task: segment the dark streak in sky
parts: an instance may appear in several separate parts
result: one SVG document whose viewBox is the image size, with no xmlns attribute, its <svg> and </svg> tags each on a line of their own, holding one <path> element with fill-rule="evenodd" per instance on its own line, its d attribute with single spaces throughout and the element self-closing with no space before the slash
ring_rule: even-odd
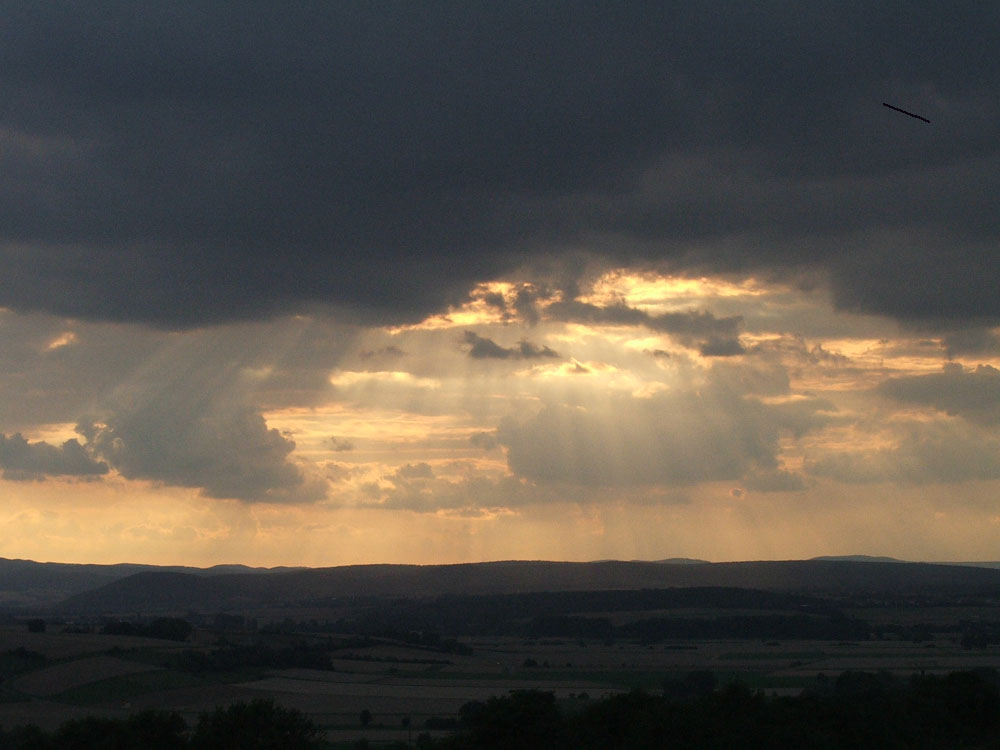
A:
<svg viewBox="0 0 1000 750">
<path fill-rule="evenodd" d="M 920 120 L 926 123 L 930 123 L 929 119 L 894 106 L 884 102 L 883 101 L 882 105 L 898 112 L 905 114 L 909 116 Z"/>
</svg>

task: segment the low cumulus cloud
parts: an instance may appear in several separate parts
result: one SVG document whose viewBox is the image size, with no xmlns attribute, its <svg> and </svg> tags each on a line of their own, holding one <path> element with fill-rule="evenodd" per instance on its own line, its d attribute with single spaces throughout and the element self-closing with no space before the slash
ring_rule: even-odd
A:
<svg viewBox="0 0 1000 750">
<path fill-rule="evenodd" d="M 712 364 L 710 378 L 716 383 L 722 385 L 737 393 L 765 396 L 776 396 L 790 392 L 790 381 L 787 368 L 778 362 L 765 360 L 751 360 L 738 363 L 723 360 Z"/>
<path fill-rule="evenodd" d="M 434 475 L 432 467 L 427 462 L 421 462 L 416 464 L 407 464 L 399 468 L 390 478 L 396 481 L 409 481 L 417 479 L 431 479 Z"/>
<path fill-rule="evenodd" d="M 38 478 L 46 476 L 96 477 L 116 469 L 123 477 L 199 489 L 207 496 L 239 498 L 248 501 L 308 501 L 324 497 L 326 486 L 319 468 L 295 455 L 294 439 L 268 426 L 263 413 L 292 405 L 308 407 L 331 393 L 330 372 L 353 342 L 355 331 L 323 318 L 289 318 L 208 328 L 176 335 L 140 327 L 76 322 L 74 337 L 63 336 L 65 320 L 0 312 L 0 384 L 7 397 L 0 400 L 0 440 L 0 467 L 8 478 Z M 38 424 L 78 423 L 78 437 L 59 445 L 25 440 L 22 435 Z M 339 435 L 325 446 L 336 451 L 350 451 L 354 443 Z"/>
<path fill-rule="evenodd" d="M 700 343 L 698 349 L 701 355 L 707 357 L 718 357 L 735 356 L 745 353 L 745 349 L 739 340 L 734 338 L 727 339 L 714 337 Z"/>
<path fill-rule="evenodd" d="M 201 414 L 168 414 L 160 410 L 167 404 L 155 401 L 133 411 L 106 414 L 99 422 L 92 420 L 79 423 L 77 429 L 86 439 L 87 448 L 129 479 L 146 479 L 171 485 L 200 488 L 204 496 L 252 501 L 312 501 L 325 497 L 326 482 L 308 477 L 302 467 L 289 460 L 296 443 L 276 429 L 268 429 L 264 418 L 252 408 L 213 409 Z"/>
<path fill-rule="evenodd" d="M 341 483 L 346 481 L 355 475 L 357 471 L 354 467 L 340 463 L 331 461 L 325 462 L 322 466 L 323 474 L 327 480 L 333 483 Z"/>
<path fill-rule="evenodd" d="M 947 363 L 940 373 L 889 379 L 878 387 L 878 392 L 898 402 L 932 407 L 953 416 L 959 416 L 974 422 L 991 425 L 1000 424 L 1000 370 L 988 365 L 979 365 L 973 370 L 967 370 L 957 363 Z"/>
<path fill-rule="evenodd" d="M 386 509 L 402 509 L 420 512 L 433 512 L 440 509 L 464 507 L 469 503 L 468 498 L 460 498 L 457 503 L 453 491 L 453 482 L 446 479 L 436 477 L 432 468 L 426 461 L 414 464 L 407 464 L 386 475 L 382 476 L 380 481 L 368 483 L 363 489 L 366 496 L 365 506 Z"/>
<path fill-rule="evenodd" d="M 91 478 L 107 474 L 109 470 L 108 464 L 103 461 L 95 460 L 76 439 L 70 439 L 57 446 L 43 441 L 29 442 L 19 432 L 9 436 L 0 434 L 0 468 L 3 472 L 3 478 L 17 480 L 41 479 L 47 476 L 67 476 Z"/>
<path fill-rule="evenodd" d="M 488 432 L 483 431 L 470 434 L 469 442 L 474 446 L 483 450 L 492 450 L 498 447 L 499 443 L 495 432 Z"/>
<path fill-rule="evenodd" d="M 449 512 L 474 517 L 493 512 L 501 512 L 541 503 L 551 503 L 552 497 L 548 490 L 520 477 L 459 470 L 457 475 L 437 476 L 427 464 L 406 466 L 365 487 L 363 506 L 387 510 L 404 510 L 419 513 Z M 570 500 L 574 501 L 591 499 L 578 492 Z"/>
<path fill-rule="evenodd" d="M 233 331 L 215 329 L 177 337 L 98 402 L 76 427 L 88 452 L 127 478 L 199 489 L 204 496 L 258 502 L 307 502 L 325 497 L 327 485 L 318 468 L 293 456 L 295 442 L 287 435 L 269 426 L 255 401 L 267 387 L 272 371 L 256 337 L 233 336 Z"/>
<path fill-rule="evenodd" d="M 513 347 L 502 347 L 490 338 L 481 336 L 472 331 L 465 331 L 463 341 L 468 347 L 468 356 L 474 359 L 525 359 L 560 358 L 559 354 L 547 346 L 539 346 L 528 341 L 523 340 Z"/>
<path fill-rule="evenodd" d="M 806 473 L 849 483 L 893 482 L 914 484 L 933 483 L 954 483 L 975 480 L 1000 480 L 1000 438 L 994 433 L 985 431 L 975 425 L 957 420 L 930 422 L 907 422 L 895 426 L 895 434 L 891 445 L 873 450 L 832 452 L 807 460 Z"/>
<path fill-rule="evenodd" d="M 662 392 L 647 398 L 611 396 L 580 407 L 550 403 L 528 420 L 504 419 L 498 430 L 498 440 L 506 447 L 509 467 L 515 474 L 544 482 L 562 481 L 597 486 L 622 486 L 646 484 L 685 485 L 704 481 L 735 480 L 775 474 L 777 467 L 780 434 L 801 435 L 828 422 L 829 403 L 813 399 L 774 406 L 711 384 L 699 390 Z"/>
<path fill-rule="evenodd" d="M 323 441 L 326 447 L 335 452 L 346 452 L 354 450 L 354 445 L 351 440 L 332 436 Z"/>
</svg>

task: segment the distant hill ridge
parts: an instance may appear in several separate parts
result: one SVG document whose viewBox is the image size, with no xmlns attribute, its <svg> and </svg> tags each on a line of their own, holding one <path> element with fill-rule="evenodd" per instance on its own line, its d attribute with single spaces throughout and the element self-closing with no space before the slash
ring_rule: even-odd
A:
<svg viewBox="0 0 1000 750">
<path fill-rule="evenodd" d="M 833 561 L 875 562 L 902 563 L 906 561 L 891 557 L 881 556 L 859 555 L 846 555 L 844 556 L 818 556 L 810 559 L 814 560 Z"/>
<path fill-rule="evenodd" d="M 443 565 L 364 565 L 296 570 L 259 575 L 235 574 L 203 575 L 172 571 L 144 571 L 73 596 L 58 604 L 58 610 L 84 613 L 214 611 L 280 606 L 285 604 L 328 605 L 341 598 L 371 595 L 415 598 L 454 594 L 494 594 L 557 591 L 581 591 L 723 586 L 788 592 L 829 593 L 867 592 L 918 593 L 933 591 L 970 592 L 1000 591 L 1000 570 L 982 567 L 919 563 L 843 560 L 809 560 L 687 564 L 606 561 L 584 563 L 537 561 L 513 561 Z"/>
<path fill-rule="evenodd" d="M 107 565 L 46 562 L 38 562 L 30 560 L 0 558 L 0 605 L 30 605 L 58 601 L 75 594 L 91 590 L 112 582 L 143 572 L 176 572 L 199 576 L 210 576 L 224 574 L 243 574 L 270 573 L 296 570 L 300 568 L 260 568 L 231 564 L 201 568 L 186 566 L 161 566 L 125 563 Z"/>
</svg>

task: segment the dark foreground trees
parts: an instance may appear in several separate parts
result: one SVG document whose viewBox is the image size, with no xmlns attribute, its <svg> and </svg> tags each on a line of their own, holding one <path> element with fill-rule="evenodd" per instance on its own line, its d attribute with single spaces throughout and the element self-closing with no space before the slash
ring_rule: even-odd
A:
<svg viewBox="0 0 1000 750">
<path fill-rule="evenodd" d="M 193 629 L 192 624 L 180 618 L 169 618 L 165 617 L 153 620 L 148 623 L 137 623 L 125 621 L 115 621 L 107 623 L 101 629 L 102 634 L 148 637 L 167 640 L 184 641 L 189 637 Z"/>
<path fill-rule="evenodd" d="M 706 693 L 707 681 L 700 674 L 687 695 L 654 696 L 640 691 L 606 698 L 573 715 L 561 712 L 550 693 L 527 691 L 468 705 L 463 711 L 464 732 L 426 746 L 464 750 L 516 747 L 521 750 L 536 748 L 586 750 L 726 750 L 744 748 L 797 748 L 823 750 L 842 748 L 1000 748 L 1000 680 L 994 670 L 935 676 L 920 676 L 907 680 L 886 675 L 850 672 L 798 697 L 768 697 L 737 683 Z"/>
<path fill-rule="evenodd" d="M 271 701 L 255 700 L 249 703 L 240 702 L 225 708 L 217 708 L 212 712 L 201 715 L 189 745 L 196 750 L 307 750 L 317 746 L 318 733 L 311 721 L 299 711 L 278 706 Z"/>
<path fill-rule="evenodd" d="M 145 711 L 122 720 L 92 717 L 68 721 L 62 724 L 52 739 L 51 744 L 39 744 L 38 748 L 52 748 L 56 750 L 83 750 L 92 748 L 102 750 L 131 750 L 135 748 L 147 748 L 151 750 L 173 750 L 184 745 L 186 724 L 177 713 L 157 711 Z"/>
<path fill-rule="evenodd" d="M 453 736 L 436 739 L 422 733 L 416 740 L 417 747 L 456 750 L 544 750 L 729 750 L 771 748 L 831 750 L 839 748 L 1000 748 L 1000 678 L 994 670 L 901 678 L 885 673 L 846 672 L 835 679 L 818 679 L 814 688 L 796 697 L 770 697 L 736 682 L 715 690 L 707 673 L 692 673 L 689 679 L 665 682 L 665 695 L 654 695 L 638 691 L 594 701 L 582 709 L 563 710 L 551 692 L 518 690 L 507 696 L 467 703 L 461 710 L 461 729 Z M 299 711 L 278 706 L 271 701 L 255 700 L 202 714 L 192 729 L 175 713 L 149 711 L 121 720 L 94 717 L 66 722 L 53 735 L 28 726 L 0 733 L 0 748 L 16 750 L 311 750 L 325 746 L 312 722 Z"/>
<path fill-rule="evenodd" d="M 92 717 L 67 721 L 53 734 L 46 733 L 33 726 L 19 727 L 6 732 L 0 729 L 0 747 L 4 750 L 309 750 L 322 747 L 318 732 L 312 722 L 298 710 L 282 708 L 269 700 L 254 700 L 249 703 L 241 702 L 200 715 L 194 730 L 190 732 L 183 718 L 175 712 L 145 711 L 123 719 Z"/>
</svg>

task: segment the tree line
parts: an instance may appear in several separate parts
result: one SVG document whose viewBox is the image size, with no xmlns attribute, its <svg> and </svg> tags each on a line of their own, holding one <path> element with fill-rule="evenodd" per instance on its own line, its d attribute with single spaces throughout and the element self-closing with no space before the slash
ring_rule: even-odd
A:
<svg viewBox="0 0 1000 750">
<path fill-rule="evenodd" d="M 771 697 L 737 682 L 717 689 L 707 673 L 692 673 L 687 679 L 667 682 L 663 696 L 636 691 L 603 699 L 575 712 L 563 710 L 550 692 L 524 691 L 463 707 L 461 732 L 439 740 L 421 737 L 422 747 L 446 750 L 501 750 L 505 748 L 561 750 L 737 750 L 741 748 L 795 748 L 823 750 L 838 748 L 975 748 L 1000 746 L 1000 682 L 994 670 L 918 676 L 906 680 L 884 673 L 845 672 L 835 679 L 818 681 L 816 688 L 795 697 Z"/>
<path fill-rule="evenodd" d="M 737 682 L 719 688 L 710 672 L 694 672 L 684 678 L 666 680 L 662 695 L 638 691 L 586 702 L 583 707 L 567 708 L 550 692 L 528 690 L 463 705 L 454 735 L 434 739 L 424 731 L 415 738 L 415 746 L 424 750 L 533 750 L 538 747 L 547 750 L 738 750 L 742 748 L 795 748 L 825 750 L 836 748 L 975 748 L 1000 746 L 1000 679 L 993 669 L 937 675 L 917 675 L 907 680 L 887 673 L 846 672 L 834 679 L 818 679 L 814 687 L 795 697 L 768 696 Z M 175 712 L 147 711 L 123 719 L 89 718 L 69 720 L 50 734 L 30 725 L 0 732 L 0 747 L 16 750 L 79 750 L 95 748 L 126 750 L 319 750 L 327 746 L 314 722 L 297 710 L 284 708 L 268 700 L 256 700 L 202 713 L 192 728 Z M 362 711 L 362 725 L 372 718 Z"/>
<path fill-rule="evenodd" d="M 284 708 L 269 700 L 254 700 L 248 703 L 241 702 L 200 714 L 195 725 L 191 728 L 177 712 L 147 710 L 122 719 L 88 717 L 66 721 L 55 732 L 46 732 L 33 725 L 21 726 L 5 731 L 0 727 L 0 747 L 11 750 L 308 750 L 323 747 L 319 731 L 310 719 L 297 710 Z"/>
</svg>

